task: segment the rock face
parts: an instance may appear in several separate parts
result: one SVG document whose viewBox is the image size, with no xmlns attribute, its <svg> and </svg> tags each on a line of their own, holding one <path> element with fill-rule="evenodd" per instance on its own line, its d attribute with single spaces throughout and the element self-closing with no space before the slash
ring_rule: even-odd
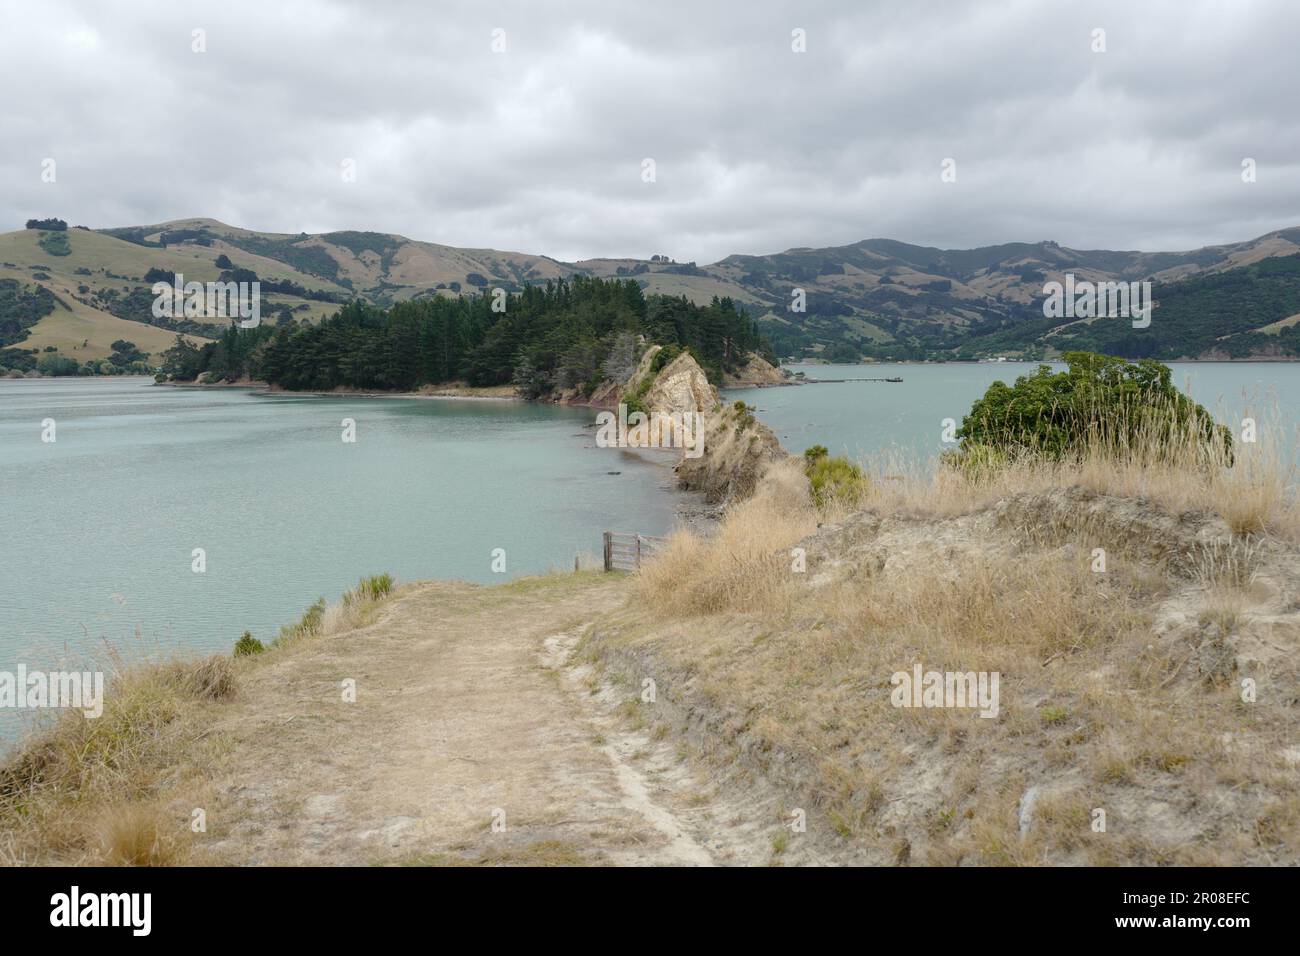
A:
<svg viewBox="0 0 1300 956">
<path fill-rule="evenodd" d="M 584 402 L 598 408 L 613 409 L 635 392 L 650 421 L 646 432 L 630 431 L 627 436 L 630 447 L 668 447 L 684 450 L 676 471 L 680 487 L 703 492 L 709 504 L 725 504 L 750 496 L 770 463 L 789 458 L 773 432 L 740 403 L 725 407 L 703 369 L 687 351 L 680 354 L 656 373 L 651 372 L 662 347 L 652 344 L 625 382 L 606 381 Z M 780 373 L 754 355 L 749 365 L 760 375 Z M 701 433 L 704 447 L 697 453 Z"/>
<path fill-rule="evenodd" d="M 771 464 L 789 457 L 770 428 L 758 421 L 749 409 L 737 407 L 738 403 L 706 415 L 703 453 L 698 457 L 685 459 L 676 466 L 679 484 L 684 488 L 703 492 L 708 503 L 722 505 L 746 498 L 752 494 L 763 474 Z"/>
<path fill-rule="evenodd" d="M 747 363 L 737 371 L 725 374 L 724 387 L 733 387 L 781 385 L 789 382 L 779 369 L 754 353 L 750 353 Z"/>
<path fill-rule="evenodd" d="M 561 399 L 567 403 L 587 404 L 597 408 L 614 409 L 627 393 L 635 389 L 649 375 L 654 358 L 663 348 L 658 345 L 651 345 L 642 355 L 634 370 L 623 380 L 605 379 L 584 402 L 576 402 L 567 398 Z"/>
<path fill-rule="evenodd" d="M 709 382 L 704 372 L 689 353 L 682 353 L 660 371 L 641 401 L 649 412 L 671 414 L 692 412 L 711 413 L 718 409 L 720 402 L 717 391 Z M 656 345 L 646 355 L 651 360 L 660 349 Z"/>
</svg>

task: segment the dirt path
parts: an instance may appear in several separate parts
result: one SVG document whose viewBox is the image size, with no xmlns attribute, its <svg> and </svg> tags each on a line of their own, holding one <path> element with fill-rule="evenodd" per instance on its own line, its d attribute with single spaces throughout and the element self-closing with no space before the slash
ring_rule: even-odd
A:
<svg viewBox="0 0 1300 956">
<path fill-rule="evenodd" d="M 473 863 L 589 863 L 706 865 L 736 859 L 735 843 L 701 794 L 708 782 L 614 712 L 612 700 L 590 673 L 568 661 L 582 624 L 621 602 L 620 582 L 597 575 L 564 575 L 493 588 L 441 583 L 414 585 L 386 604 L 375 623 L 356 632 L 315 639 L 251 670 L 215 731 L 231 744 L 219 762 L 207 833 L 198 843 L 195 861 L 260 864 Z M 356 702 L 345 702 L 342 681 L 355 680 Z"/>
</svg>

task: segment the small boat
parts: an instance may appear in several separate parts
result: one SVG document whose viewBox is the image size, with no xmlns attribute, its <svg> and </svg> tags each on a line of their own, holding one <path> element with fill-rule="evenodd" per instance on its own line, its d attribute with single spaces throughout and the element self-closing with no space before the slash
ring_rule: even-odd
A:
<svg viewBox="0 0 1300 956">
<path fill-rule="evenodd" d="M 889 377 L 884 380 L 887 382 L 893 382 L 898 383 L 904 380 L 900 377 Z"/>
</svg>

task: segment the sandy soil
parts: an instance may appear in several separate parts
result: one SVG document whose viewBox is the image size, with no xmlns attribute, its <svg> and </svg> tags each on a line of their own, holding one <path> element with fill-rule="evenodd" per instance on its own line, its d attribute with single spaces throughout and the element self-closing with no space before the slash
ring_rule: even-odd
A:
<svg viewBox="0 0 1300 956">
<path fill-rule="evenodd" d="M 627 718 L 626 694 L 603 685 L 571 653 L 586 622 L 622 602 L 621 579 L 597 574 L 550 576 L 494 589 L 448 582 L 412 585 L 386 604 L 376 622 L 357 631 L 316 639 L 250 664 L 236 701 L 224 707 L 212 733 L 221 743 L 206 834 L 196 844 L 193 862 L 246 864 L 505 863 L 708 864 L 761 858 L 766 837 L 726 818 L 738 816 L 681 754 Z M 344 702 L 341 681 L 356 680 L 356 703 Z"/>
</svg>

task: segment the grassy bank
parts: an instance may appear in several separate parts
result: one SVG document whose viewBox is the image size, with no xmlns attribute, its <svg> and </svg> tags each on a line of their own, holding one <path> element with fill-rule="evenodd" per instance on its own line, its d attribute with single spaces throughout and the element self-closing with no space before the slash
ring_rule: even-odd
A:
<svg viewBox="0 0 1300 956">
<path fill-rule="evenodd" d="M 367 577 L 334 604 L 318 601 L 266 648 L 241 642 L 242 653 L 117 667 L 109 677 L 102 716 L 92 719 L 73 709 L 33 738 L 0 771 L 0 864 L 59 863 L 71 865 L 166 865 L 186 862 L 195 833 L 194 810 L 212 804 L 210 777 L 228 742 L 209 730 L 222 707 L 238 697 L 241 684 L 250 672 L 291 654 L 306 642 L 355 630 L 369 624 L 394 588 L 390 576 Z"/>
<path fill-rule="evenodd" d="M 769 820 L 776 859 L 795 840 L 815 841 L 820 859 L 943 864 L 1259 864 L 1300 862 L 1300 777 L 1294 690 L 1300 675 L 1300 559 L 1293 478 L 1267 448 L 1239 447 L 1233 465 L 1189 441 L 1142 445 L 1097 442 L 1064 459 L 1024 455 L 993 468 L 943 467 L 930 474 L 871 464 L 851 506 L 831 500 L 816 508 L 797 462 L 774 465 L 751 498 L 731 508 L 712 538 L 681 534 L 633 581 L 633 598 L 622 612 L 592 629 L 583 644 L 588 657 L 633 690 L 652 677 L 667 705 L 636 710 L 727 774 L 775 780 L 789 798 Z M 918 664 L 929 670 L 1001 674 L 1001 709 L 994 720 L 960 709 L 893 707 L 891 677 Z M 811 815 L 806 833 L 791 833 L 788 814 L 797 807 Z"/>
</svg>

